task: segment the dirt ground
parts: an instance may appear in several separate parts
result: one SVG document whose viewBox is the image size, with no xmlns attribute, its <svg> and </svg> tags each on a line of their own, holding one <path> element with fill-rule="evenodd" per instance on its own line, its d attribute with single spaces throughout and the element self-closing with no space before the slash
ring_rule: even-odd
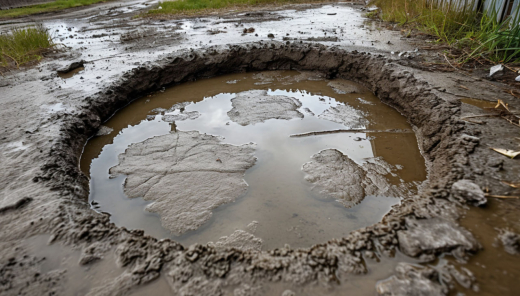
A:
<svg viewBox="0 0 520 296">
<path fill-rule="evenodd" d="M 343 295 L 348 291 L 356 295 L 454 295 L 459 292 L 468 295 L 516 295 L 520 273 L 518 199 L 519 161 L 500 154 L 489 148 L 518 150 L 519 132 L 517 113 L 520 107 L 518 83 L 508 73 L 498 80 L 486 77 L 490 67 L 481 66 L 471 71 L 454 70 L 446 61 L 441 50 L 431 50 L 422 36 L 407 38 L 363 17 L 365 5 L 353 3 L 294 6 L 182 19 L 153 19 L 133 17 L 157 2 L 151 0 L 111 2 L 57 13 L 0 21 L 0 31 L 39 22 L 50 28 L 60 46 L 35 67 L 12 70 L 2 69 L 0 80 L 0 294 L 5 295 L 142 295 L 150 293 L 180 295 Z M 167 86 L 228 73 L 288 69 L 320 73 L 328 78 L 345 78 L 365 85 L 385 103 L 399 111 L 413 127 L 429 174 L 417 195 L 406 198 L 377 224 L 352 232 L 349 236 L 319 244 L 307 249 L 242 250 L 200 245 L 184 246 L 171 240 L 151 237 L 138 230 L 130 230 L 111 224 L 109 214 L 95 212 L 88 203 L 89 179 L 79 168 L 79 159 L 87 140 L 96 134 L 102 123 L 132 100 Z M 57 74 L 70 70 L 71 66 L 85 68 L 67 80 Z M 494 109 L 498 99 L 509 107 Z"/>
</svg>

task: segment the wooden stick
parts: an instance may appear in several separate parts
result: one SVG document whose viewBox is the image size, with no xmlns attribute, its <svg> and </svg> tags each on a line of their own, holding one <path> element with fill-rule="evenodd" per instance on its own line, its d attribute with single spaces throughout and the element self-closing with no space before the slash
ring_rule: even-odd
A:
<svg viewBox="0 0 520 296">
<path fill-rule="evenodd" d="M 339 129 L 340 130 L 319 131 L 315 132 L 311 132 L 298 134 L 293 134 L 289 136 L 294 138 L 303 137 L 322 135 L 328 134 L 345 133 L 413 133 L 413 131 L 411 130 L 394 129 L 384 130 L 378 130 L 356 129 L 351 129 L 347 130 Z"/>
</svg>

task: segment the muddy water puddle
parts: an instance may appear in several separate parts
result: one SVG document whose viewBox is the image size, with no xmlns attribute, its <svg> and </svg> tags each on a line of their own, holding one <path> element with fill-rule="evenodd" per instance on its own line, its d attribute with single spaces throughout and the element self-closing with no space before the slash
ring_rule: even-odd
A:
<svg viewBox="0 0 520 296">
<path fill-rule="evenodd" d="M 493 198 L 489 198 L 486 207 L 482 208 L 473 207 L 469 209 L 461 221 L 461 225 L 470 230 L 482 245 L 482 249 L 465 264 L 458 264 L 472 272 L 477 279 L 478 290 L 466 289 L 461 286 L 457 286 L 458 290 L 468 295 L 517 295 L 520 288 L 520 284 L 518 280 L 520 277 L 520 259 L 517 254 L 511 254 L 506 251 L 499 237 L 501 231 L 508 230 L 516 233 L 520 233 L 520 221 L 518 218 L 518 212 L 520 209 L 520 201 L 516 199 L 501 200 Z"/>
<path fill-rule="evenodd" d="M 143 229 L 148 234 L 158 237 L 170 237 L 186 245 L 211 242 L 225 246 L 231 241 L 246 238 L 252 248 L 271 249 L 288 244 L 292 247 L 308 247 L 314 244 L 345 236 L 353 230 L 376 223 L 400 200 L 400 196 L 414 191 L 418 183 L 426 178 L 425 167 L 410 126 L 398 112 L 383 104 L 369 91 L 360 85 L 344 80 L 329 81 L 312 74 L 287 71 L 227 75 L 175 86 L 139 99 L 120 111 L 105 123 L 104 134 L 93 138 L 87 143 L 81 161 L 82 170 L 91 177 L 91 191 L 89 199 L 95 210 L 111 213 L 112 222 L 130 229 Z"/>
<path fill-rule="evenodd" d="M 60 72 L 58 72 L 58 76 L 63 79 L 67 79 L 71 78 L 76 75 L 79 74 L 83 73 L 85 69 L 82 65 L 81 67 L 79 67 L 70 71 L 64 73 Z"/>
</svg>

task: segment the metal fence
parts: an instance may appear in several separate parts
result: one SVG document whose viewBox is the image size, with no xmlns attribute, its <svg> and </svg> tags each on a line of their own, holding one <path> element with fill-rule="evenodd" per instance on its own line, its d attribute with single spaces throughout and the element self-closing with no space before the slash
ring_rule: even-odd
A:
<svg viewBox="0 0 520 296">
<path fill-rule="evenodd" d="M 496 12 L 498 21 L 503 21 L 509 18 L 516 24 L 520 19 L 520 0 L 484 0 L 484 10 L 491 12 Z"/>
</svg>

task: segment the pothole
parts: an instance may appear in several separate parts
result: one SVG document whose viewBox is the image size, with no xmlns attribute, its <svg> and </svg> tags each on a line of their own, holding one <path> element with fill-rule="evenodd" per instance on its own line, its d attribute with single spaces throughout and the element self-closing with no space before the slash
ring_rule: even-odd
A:
<svg viewBox="0 0 520 296">
<path fill-rule="evenodd" d="M 141 98 L 118 112 L 105 123 L 104 131 L 87 143 L 81 161 L 81 168 L 91 179 L 89 201 L 96 210 L 110 213 L 113 223 L 131 229 L 140 229 L 156 237 L 170 237 L 186 245 L 212 242 L 216 246 L 266 250 L 283 246 L 306 247 L 335 238 L 345 237 L 352 231 L 378 222 L 402 198 L 417 191 L 418 183 L 426 179 L 424 160 L 419 151 L 415 135 L 403 116 L 383 103 L 363 86 L 346 80 L 326 80 L 318 75 L 291 71 L 266 72 L 228 75 L 179 85 Z"/>
</svg>

